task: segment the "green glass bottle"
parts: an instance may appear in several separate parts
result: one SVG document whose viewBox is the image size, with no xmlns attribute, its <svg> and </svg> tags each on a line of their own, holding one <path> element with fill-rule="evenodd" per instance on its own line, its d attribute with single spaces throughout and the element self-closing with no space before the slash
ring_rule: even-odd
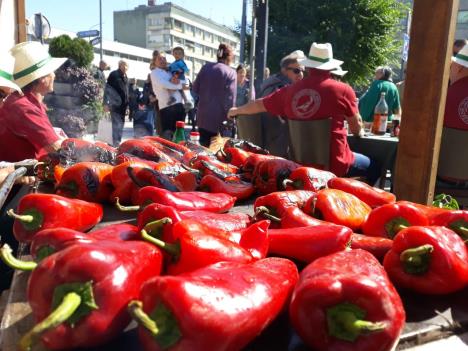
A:
<svg viewBox="0 0 468 351">
<path fill-rule="evenodd" d="M 177 121 L 176 124 L 176 130 L 173 136 L 173 137 L 172 141 L 178 144 L 182 142 L 186 141 L 185 128 L 185 122 L 183 121 Z"/>
</svg>

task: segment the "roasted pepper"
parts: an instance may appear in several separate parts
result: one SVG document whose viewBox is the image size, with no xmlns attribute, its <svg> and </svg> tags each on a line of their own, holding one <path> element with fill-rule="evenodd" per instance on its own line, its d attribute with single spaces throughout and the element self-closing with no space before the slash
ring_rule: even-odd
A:
<svg viewBox="0 0 468 351">
<path fill-rule="evenodd" d="M 103 214 L 103 210 L 101 205 L 80 200 L 74 199 L 69 199 L 58 195 L 48 194 L 39 194 L 26 194 L 19 202 L 16 213 L 12 210 L 8 210 L 8 215 L 15 218 L 13 230 L 16 239 L 21 242 L 30 242 L 38 231 L 49 228 L 64 227 L 80 231 L 87 231 L 101 221 Z"/>
<path fill-rule="evenodd" d="M 217 193 L 224 193 L 236 197 L 236 199 L 240 201 L 245 200 L 251 197 L 255 190 L 252 184 L 247 182 L 241 181 L 225 181 L 213 175 L 205 175 L 202 179 L 198 188 L 202 191 Z"/>
<path fill-rule="evenodd" d="M 248 180 L 252 179 L 254 171 L 257 165 L 261 162 L 265 160 L 278 159 L 283 160 L 281 159 L 283 158 L 271 155 L 256 154 L 254 153 L 248 157 L 241 169 L 242 171 L 243 176 Z"/>
<path fill-rule="evenodd" d="M 113 164 L 116 154 L 116 149 L 106 146 L 105 147 L 101 144 L 96 144 L 80 139 L 70 138 L 62 141 L 60 150 L 61 162 L 63 164 L 71 165 L 80 162 L 100 162 L 109 164 Z"/>
<path fill-rule="evenodd" d="M 337 189 L 344 191 L 351 194 L 355 196 L 368 205 L 372 208 L 378 207 L 387 204 L 395 202 L 396 198 L 394 194 L 390 193 L 378 188 L 373 187 L 361 181 L 349 178 L 333 178 L 328 181 L 328 188 Z"/>
<path fill-rule="evenodd" d="M 288 178 L 284 180 L 283 185 L 284 189 L 289 190 L 302 190 L 317 191 L 327 186 L 327 182 L 331 179 L 337 177 L 332 173 L 327 171 L 321 170 L 311 167 L 299 167 L 292 171 Z"/>
<path fill-rule="evenodd" d="M 401 230 L 410 226 L 420 225 L 422 226 L 429 225 L 429 220 L 424 212 L 413 204 L 408 202 L 396 202 L 398 203 L 384 205 L 372 210 L 362 228 L 363 233 L 370 236 L 378 236 L 392 239 Z"/>
<path fill-rule="evenodd" d="M 353 232 L 350 248 L 353 249 L 361 249 L 369 252 L 381 262 L 382 262 L 386 253 L 391 249 L 393 242 L 392 240 L 387 238 L 370 236 L 354 233 Z"/>
<path fill-rule="evenodd" d="M 142 139 L 147 140 L 149 140 L 153 142 L 156 142 L 160 144 L 170 148 L 174 150 L 176 150 L 182 154 L 184 154 L 190 151 L 190 149 L 183 145 L 175 143 L 171 141 L 158 136 L 147 136 Z"/>
<path fill-rule="evenodd" d="M 234 165 L 222 162 L 210 156 L 204 155 L 197 155 L 191 159 L 188 166 L 206 173 L 206 163 L 220 170 L 229 174 L 234 174 L 239 173 L 239 169 Z"/>
<path fill-rule="evenodd" d="M 245 151 L 257 154 L 265 154 L 265 155 L 269 154 L 269 151 L 260 147 L 257 145 L 249 141 L 240 139 L 234 139 L 230 138 L 228 139 L 227 139 L 223 147 L 224 151 L 228 148 L 239 148 Z"/>
<path fill-rule="evenodd" d="M 257 164 L 253 173 L 252 182 L 259 193 L 264 195 L 273 192 L 278 191 L 283 189 L 283 181 L 290 175 L 293 170 L 299 167 L 299 165 L 293 161 L 282 159 L 271 159 L 269 160 L 264 160 Z"/>
<path fill-rule="evenodd" d="M 311 226 L 319 225 L 327 223 L 323 221 L 310 216 L 303 212 L 303 210 L 297 207 L 288 207 L 284 212 L 282 216 L 278 222 L 281 228 L 295 228 Z"/>
<path fill-rule="evenodd" d="M 294 328 L 305 343 L 311 348 L 318 351 L 338 350 L 381 351 L 391 351 L 397 343 L 405 321 L 405 312 L 400 298 L 379 262 L 369 252 L 359 250 L 342 251 L 317 259 L 306 267 L 301 273 L 299 281 L 295 288 L 289 309 L 290 319 Z"/>
<path fill-rule="evenodd" d="M 298 275 L 296 266 L 289 260 L 278 258 L 268 258 L 249 264 L 234 262 L 223 262 L 209 266 L 187 274 L 176 276 L 166 276 L 152 279 L 145 284 L 142 291 L 142 302 L 134 301 L 129 306 L 130 312 L 141 326 L 139 334 L 144 350 L 148 351 L 165 350 L 169 351 L 184 350 L 198 351 L 215 350 L 241 350 L 276 318 L 287 303 L 291 292 L 297 280 Z"/>
<path fill-rule="evenodd" d="M 317 193 L 316 200 L 311 198 L 304 207 L 304 212 L 322 219 L 329 222 L 346 226 L 354 230 L 359 230 L 365 222 L 372 209 L 365 203 L 353 195 L 337 189 L 322 189 Z"/>
<path fill-rule="evenodd" d="M 308 263 L 309 263 L 320 257 L 339 251 L 346 249 L 351 240 L 352 231 L 349 228 L 328 223 L 324 223 L 315 226 L 303 227 L 298 230 L 297 228 L 279 229 L 268 229 L 269 247 L 269 255 L 274 254 Z"/>
<path fill-rule="evenodd" d="M 392 248 L 386 255 L 384 261 L 384 266 L 391 279 L 397 285 L 425 294 L 448 294 L 464 288 L 468 283 L 468 252 L 463 240 L 449 228 L 433 226 L 424 227 L 420 226 L 414 226 L 401 231 L 395 236 Z"/>
<path fill-rule="evenodd" d="M 219 159 L 223 162 L 229 163 L 232 164 L 237 167 L 242 168 L 244 165 L 246 161 L 252 154 L 251 152 L 245 151 L 241 149 L 233 147 L 229 147 L 222 150 L 220 150 L 218 154 L 217 153 Z"/>
<path fill-rule="evenodd" d="M 464 241 L 468 240 L 468 211 L 459 210 L 455 211 L 448 211 L 439 214 L 435 216 L 431 219 L 431 225 L 442 226 L 449 228 L 458 234 Z"/>
<path fill-rule="evenodd" d="M 177 163 L 177 161 L 166 154 L 153 144 L 149 141 L 144 139 L 131 139 L 123 142 L 118 148 L 118 154 L 126 153 L 131 154 L 140 158 L 156 162 L 164 162 Z"/>
<path fill-rule="evenodd" d="M 111 179 L 111 174 L 113 166 L 107 164 L 95 162 L 82 162 L 74 165 L 67 169 L 63 174 L 56 188 L 59 195 L 74 198 L 78 198 L 82 200 L 93 202 L 101 202 L 108 201 L 110 195 L 113 190 Z"/>
</svg>

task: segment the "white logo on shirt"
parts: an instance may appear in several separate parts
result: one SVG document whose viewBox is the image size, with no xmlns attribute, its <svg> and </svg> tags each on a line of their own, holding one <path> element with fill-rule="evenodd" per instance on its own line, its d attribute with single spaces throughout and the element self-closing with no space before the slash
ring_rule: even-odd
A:
<svg viewBox="0 0 468 351">
<path fill-rule="evenodd" d="M 304 89 L 297 92 L 294 96 L 291 103 L 292 105 L 292 110 L 295 116 L 301 119 L 306 119 L 312 116 L 317 112 L 319 108 L 321 103 L 321 99 L 320 94 L 316 91 L 312 89 Z"/>
<path fill-rule="evenodd" d="M 461 120 L 466 124 L 468 124 L 468 97 L 465 97 L 459 105 L 458 108 L 458 113 Z"/>
</svg>

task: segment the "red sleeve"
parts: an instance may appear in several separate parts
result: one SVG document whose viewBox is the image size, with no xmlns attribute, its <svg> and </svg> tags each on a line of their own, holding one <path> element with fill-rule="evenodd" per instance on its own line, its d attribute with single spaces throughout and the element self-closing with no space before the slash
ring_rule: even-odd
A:
<svg viewBox="0 0 468 351">
<path fill-rule="evenodd" d="M 355 115 L 359 112 L 358 107 L 356 100 L 356 96 L 354 90 L 348 85 L 347 84 L 342 97 L 342 102 L 341 102 L 344 109 L 344 115 L 347 117 L 351 117 Z"/>
<path fill-rule="evenodd" d="M 287 93 L 289 86 L 287 86 L 275 91 L 269 95 L 265 96 L 262 100 L 265 108 L 270 115 L 281 116 L 285 116 L 286 114 L 285 110 L 286 104 L 286 99 Z"/>
<path fill-rule="evenodd" d="M 46 114 L 36 106 L 32 105 L 25 105 L 21 104 L 15 108 L 11 115 L 12 118 L 9 118 L 11 125 L 10 130 L 12 130 L 14 134 L 27 138 L 37 151 L 56 142 L 59 138 L 55 132 Z"/>
</svg>

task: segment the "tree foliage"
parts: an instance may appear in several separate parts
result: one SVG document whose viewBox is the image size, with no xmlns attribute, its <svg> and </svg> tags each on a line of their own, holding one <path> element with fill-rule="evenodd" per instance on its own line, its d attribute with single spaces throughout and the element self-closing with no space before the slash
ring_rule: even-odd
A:
<svg viewBox="0 0 468 351">
<path fill-rule="evenodd" d="M 396 0 L 269 0 L 269 21 L 270 29 L 268 43 L 268 66 L 274 69 L 279 66 L 280 59 L 292 51 L 299 49 L 307 54 L 312 43 L 316 42 L 321 43 L 330 42 L 333 46 L 334 57 L 343 61 L 343 69 L 350 72 L 344 77 L 349 83 L 357 87 L 367 85 L 369 79 L 377 66 L 385 64 L 389 65 L 398 64 L 403 40 L 396 35 L 401 28 L 401 23 L 406 13 L 407 6 Z"/>
<path fill-rule="evenodd" d="M 67 35 L 62 35 L 52 39 L 49 44 L 49 52 L 51 56 L 56 57 L 65 57 L 69 58 L 75 62 L 78 67 L 88 67 L 91 63 L 94 56 L 93 49 L 92 45 L 85 40 L 81 38 L 76 38 L 72 39 Z"/>
</svg>

